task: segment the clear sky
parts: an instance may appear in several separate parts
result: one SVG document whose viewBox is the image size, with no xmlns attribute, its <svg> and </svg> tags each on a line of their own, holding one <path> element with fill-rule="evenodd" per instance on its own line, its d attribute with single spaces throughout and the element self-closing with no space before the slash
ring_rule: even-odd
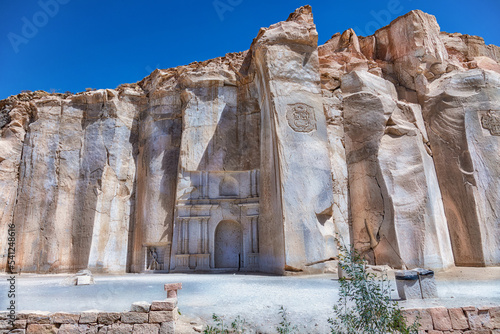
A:
<svg viewBox="0 0 500 334">
<path fill-rule="evenodd" d="M 139 81 L 156 68 L 167 68 L 221 56 L 226 53 L 246 50 L 261 28 L 285 20 L 292 11 L 304 4 L 311 4 L 321 45 L 334 34 L 353 27 L 358 35 L 368 35 L 397 17 L 413 9 L 420 9 L 436 16 L 442 30 L 482 36 L 488 44 L 500 45 L 500 0 L 469 1 L 459 0 L 384 0 L 380 1 L 300 0 L 267 1 L 255 0 L 186 0 L 173 1 L 88 0 L 0 0 L 0 100 L 25 90 L 42 90 L 60 92 L 79 92 L 88 88 L 116 88 L 119 84 Z"/>
</svg>

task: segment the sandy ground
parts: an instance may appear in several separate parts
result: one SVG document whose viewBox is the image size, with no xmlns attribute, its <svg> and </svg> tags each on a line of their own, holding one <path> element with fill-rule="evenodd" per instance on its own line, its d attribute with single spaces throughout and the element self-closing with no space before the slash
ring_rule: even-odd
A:
<svg viewBox="0 0 500 334">
<path fill-rule="evenodd" d="M 160 300 L 166 298 L 166 294 L 163 290 L 163 284 L 168 283 L 183 282 L 183 289 L 179 291 L 179 309 L 182 314 L 178 327 L 180 333 L 194 333 L 194 327 L 201 329 L 203 323 L 211 323 L 211 314 L 223 315 L 228 323 L 238 315 L 246 320 L 257 333 L 276 333 L 275 328 L 281 319 L 278 313 L 280 304 L 285 306 L 293 323 L 299 326 L 299 333 L 329 333 L 327 318 L 332 316 L 332 308 L 338 298 L 338 283 L 336 275 L 295 276 L 269 276 L 257 274 L 159 274 L 152 275 L 133 274 L 110 276 L 95 275 L 96 284 L 89 286 L 68 286 L 62 284 L 69 275 L 32 275 L 25 274 L 16 277 L 16 300 L 18 311 L 37 310 L 54 312 L 58 311 L 77 312 L 86 310 L 123 311 L 129 310 L 131 302 Z M 461 267 L 436 274 L 439 298 L 424 300 L 401 301 L 400 305 L 406 308 L 430 306 L 475 306 L 500 305 L 500 268 L 465 268 Z M 0 275 L 0 309 L 4 310 L 7 306 L 8 275 Z M 393 292 L 393 298 L 398 299 L 397 293 Z"/>
</svg>

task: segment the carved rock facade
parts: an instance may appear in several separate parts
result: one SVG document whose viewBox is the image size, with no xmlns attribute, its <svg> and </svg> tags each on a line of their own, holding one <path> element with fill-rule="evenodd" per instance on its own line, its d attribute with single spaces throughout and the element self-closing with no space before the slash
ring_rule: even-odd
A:
<svg viewBox="0 0 500 334">
<path fill-rule="evenodd" d="M 374 264 L 442 269 L 455 265 L 500 265 L 500 47 L 485 45 L 480 37 L 442 33 L 434 17 L 414 10 L 367 37 L 359 37 L 350 29 L 319 46 L 310 6 L 302 6 L 285 21 L 261 29 L 248 51 L 189 65 L 154 72 L 136 84 L 76 94 L 21 93 L 0 102 L 0 268 L 5 271 L 9 254 L 8 227 L 16 226 L 15 269 L 26 272 L 68 272 L 86 268 L 103 272 L 180 272 L 230 270 L 272 272 L 323 272 L 331 269 L 337 252 L 336 233 L 360 250 Z"/>
</svg>

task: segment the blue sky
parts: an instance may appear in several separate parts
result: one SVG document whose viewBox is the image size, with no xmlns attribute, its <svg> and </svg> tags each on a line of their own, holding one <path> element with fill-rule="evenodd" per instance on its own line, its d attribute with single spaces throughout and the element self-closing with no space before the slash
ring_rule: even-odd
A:
<svg viewBox="0 0 500 334">
<path fill-rule="evenodd" d="M 413 9 L 420 9 L 436 16 L 442 31 L 464 33 L 482 36 L 488 44 L 500 45 L 500 0 L 471 1 L 384 0 L 380 1 L 290 0 L 283 1 L 237 0 L 170 1 L 92 0 L 0 0 L 0 100 L 25 90 L 41 90 L 61 92 L 79 92 L 88 88 L 116 88 L 119 84 L 139 81 L 156 68 L 167 68 L 221 56 L 229 52 L 242 51 L 247 49 L 260 28 L 286 19 L 291 11 L 305 4 L 311 4 L 319 35 L 319 42 L 323 43 L 336 33 L 353 27 L 358 35 L 368 35 L 391 20 Z"/>
</svg>

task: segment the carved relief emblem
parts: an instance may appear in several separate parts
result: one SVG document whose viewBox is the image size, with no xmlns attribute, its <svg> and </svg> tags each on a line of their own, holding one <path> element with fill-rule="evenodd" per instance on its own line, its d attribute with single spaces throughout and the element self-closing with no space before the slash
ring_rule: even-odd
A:
<svg viewBox="0 0 500 334">
<path fill-rule="evenodd" d="M 287 106 L 287 118 L 289 126 L 296 132 L 310 132 L 316 129 L 316 121 L 314 113 L 314 108 L 310 106 L 303 103 L 295 103 Z"/>
<path fill-rule="evenodd" d="M 493 136 L 500 136 L 500 115 L 494 112 L 489 112 L 484 116 L 481 118 L 483 128 L 488 129 Z"/>
</svg>

